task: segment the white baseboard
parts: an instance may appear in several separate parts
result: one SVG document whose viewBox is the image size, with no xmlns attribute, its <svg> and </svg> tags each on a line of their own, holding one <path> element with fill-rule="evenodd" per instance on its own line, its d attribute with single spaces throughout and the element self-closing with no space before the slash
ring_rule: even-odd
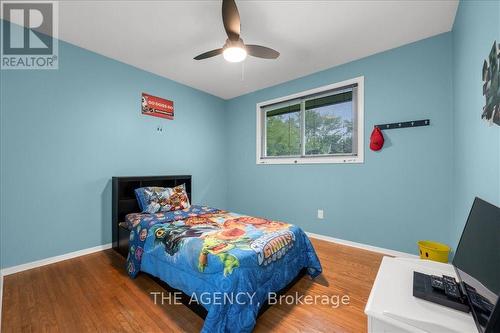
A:
<svg viewBox="0 0 500 333">
<path fill-rule="evenodd" d="M 76 251 L 32 262 L 15 266 L 5 268 L 0 271 L 0 286 L 3 286 L 3 276 L 4 276 L 31 269 L 42 266 L 70 259 L 108 249 L 112 247 L 112 243 L 110 243 Z M 407 253 L 364 244 L 322 235 L 309 232 L 305 232 L 309 237 L 362 249 L 398 257 L 415 258 L 419 257 L 416 255 Z M 1 301 L 2 290 L 0 288 L 0 299 Z M 0 310 L 1 308 L 1 302 L 0 304 Z"/>
<path fill-rule="evenodd" d="M 413 258 L 419 258 L 419 256 L 412 254 L 388 249 L 355 242 L 350 241 L 336 238 L 319 234 L 309 232 L 305 232 L 309 237 L 318 239 L 326 241 L 340 244 L 353 247 L 384 254 L 396 257 Z"/>
<path fill-rule="evenodd" d="M 43 259 L 28 263 L 15 266 L 8 267 L 1 270 L 0 275 L 4 276 L 27 270 L 46 265 L 66 260 L 85 255 L 93 253 L 112 248 L 112 244 L 110 243 L 93 247 L 72 252 L 65 254 Z"/>
</svg>

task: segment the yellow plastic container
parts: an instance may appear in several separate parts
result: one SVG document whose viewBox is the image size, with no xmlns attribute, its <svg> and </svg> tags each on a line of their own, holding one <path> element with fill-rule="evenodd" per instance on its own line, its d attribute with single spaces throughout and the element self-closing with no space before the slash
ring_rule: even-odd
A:
<svg viewBox="0 0 500 333">
<path fill-rule="evenodd" d="M 448 262 L 448 258 L 450 251 L 450 247 L 444 244 L 437 242 L 425 240 L 420 240 L 422 241 L 418 241 L 419 251 L 421 259 L 426 259 L 446 263 Z"/>
</svg>

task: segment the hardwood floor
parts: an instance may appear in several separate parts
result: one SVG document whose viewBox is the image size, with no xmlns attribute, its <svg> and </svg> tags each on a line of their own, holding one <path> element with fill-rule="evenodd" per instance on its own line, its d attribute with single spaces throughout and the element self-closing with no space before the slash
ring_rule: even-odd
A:
<svg viewBox="0 0 500 333">
<path fill-rule="evenodd" d="M 164 290 L 149 277 L 143 274 L 134 280 L 129 279 L 124 270 L 124 260 L 112 250 L 108 250 L 7 276 L 4 280 L 2 332 L 177 332 L 181 331 L 199 332 L 203 324 L 203 320 L 184 305 L 155 305 L 150 292 Z M 335 308 L 325 304 L 274 305 L 258 319 L 254 332 L 366 332 L 367 324 L 364 308 L 382 258 L 381 254 L 314 239 L 312 241 L 323 267 L 323 274 L 314 280 L 305 275 L 286 295 L 327 295 L 332 298 L 349 295 L 349 304 Z"/>
</svg>

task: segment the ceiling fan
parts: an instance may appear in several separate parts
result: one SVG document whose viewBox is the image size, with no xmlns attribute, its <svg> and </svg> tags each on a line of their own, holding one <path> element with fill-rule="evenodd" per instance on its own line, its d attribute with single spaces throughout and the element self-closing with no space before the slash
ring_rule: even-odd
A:
<svg viewBox="0 0 500 333">
<path fill-rule="evenodd" d="M 279 57 L 280 53 L 270 48 L 258 45 L 245 45 L 243 41 L 240 37 L 240 16 L 236 4 L 234 0 L 223 0 L 222 7 L 222 16 L 224 27 L 228 37 L 223 47 L 206 52 L 194 57 L 195 60 L 203 60 L 221 54 L 223 55 L 224 59 L 230 62 L 241 62 L 246 58 L 247 54 L 255 57 L 267 59 L 275 59 Z"/>
</svg>

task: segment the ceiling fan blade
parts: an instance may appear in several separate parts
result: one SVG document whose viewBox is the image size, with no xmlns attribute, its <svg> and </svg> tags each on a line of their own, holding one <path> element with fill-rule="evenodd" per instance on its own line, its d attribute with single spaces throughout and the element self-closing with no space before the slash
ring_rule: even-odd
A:
<svg viewBox="0 0 500 333">
<path fill-rule="evenodd" d="M 222 7 L 222 16 L 224 27 L 229 39 L 232 41 L 238 41 L 240 34 L 240 18 L 238 10 L 236 4 L 234 0 L 223 0 Z"/>
<path fill-rule="evenodd" d="M 222 53 L 224 49 L 220 48 L 219 49 L 215 49 L 201 54 L 193 58 L 196 60 L 202 60 L 208 58 L 213 57 Z"/>
<path fill-rule="evenodd" d="M 249 55 L 256 57 L 268 59 L 275 59 L 279 57 L 280 53 L 277 51 L 270 48 L 258 45 L 245 45 L 246 50 Z"/>
</svg>

